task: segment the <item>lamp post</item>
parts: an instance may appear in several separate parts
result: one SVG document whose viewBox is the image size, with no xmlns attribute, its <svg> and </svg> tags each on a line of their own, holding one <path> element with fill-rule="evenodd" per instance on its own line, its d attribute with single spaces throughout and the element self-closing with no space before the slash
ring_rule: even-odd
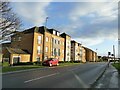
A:
<svg viewBox="0 0 120 90">
<path fill-rule="evenodd" d="M 111 55 L 111 52 L 108 52 L 108 62 L 109 60 L 109 55 Z"/>
<path fill-rule="evenodd" d="M 115 46 L 113 44 L 113 50 L 114 60 L 114 64 L 115 62 Z"/>
</svg>

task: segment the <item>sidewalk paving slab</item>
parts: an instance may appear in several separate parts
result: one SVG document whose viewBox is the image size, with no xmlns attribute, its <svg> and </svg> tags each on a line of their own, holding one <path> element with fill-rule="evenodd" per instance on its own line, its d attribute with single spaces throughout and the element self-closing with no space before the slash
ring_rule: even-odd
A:
<svg viewBox="0 0 120 90">
<path fill-rule="evenodd" d="M 102 76 L 98 81 L 97 83 L 96 81 L 96 85 L 95 83 L 94 88 L 120 88 L 119 86 L 120 86 L 119 84 L 120 76 L 118 73 L 117 69 L 110 64 L 109 67 L 106 68 L 106 70 Z"/>
</svg>

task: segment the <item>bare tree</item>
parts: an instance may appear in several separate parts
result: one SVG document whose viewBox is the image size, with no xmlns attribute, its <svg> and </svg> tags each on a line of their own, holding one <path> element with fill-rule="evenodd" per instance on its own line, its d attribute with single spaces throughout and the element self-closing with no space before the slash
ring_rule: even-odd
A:
<svg viewBox="0 0 120 90">
<path fill-rule="evenodd" d="M 10 6 L 10 2 L 0 2 L 0 15 L 1 13 L 0 18 L 0 43 L 2 43 L 4 41 L 9 39 L 11 35 L 15 33 L 17 29 L 19 29 L 21 25 L 21 21 L 20 20 L 14 12 L 13 12 L 11 7 Z"/>
</svg>

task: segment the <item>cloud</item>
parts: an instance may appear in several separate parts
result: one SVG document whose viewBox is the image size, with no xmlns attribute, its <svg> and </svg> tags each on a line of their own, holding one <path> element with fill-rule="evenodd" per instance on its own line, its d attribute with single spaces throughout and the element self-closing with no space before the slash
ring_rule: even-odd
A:
<svg viewBox="0 0 120 90">
<path fill-rule="evenodd" d="M 81 5 L 80 3 L 76 4 L 76 5 L 72 11 L 71 10 L 70 16 L 69 16 L 71 20 L 75 21 L 79 19 L 80 17 L 88 15 L 87 16 L 93 15 L 92 16 L 96 17 L 94 16 L 99 17 L 104 17 L 113 16 L 117 16 L 117 12 L 118 6 L 117 8 L 117 3 L 112 3 L 114 2 L 110 3 L 112 2 L 107 3 L 109 2 L 104 3 L 106 2 L 98 2 L 100 3 L 96 2 L 81 2 Z"/>
<path fill-rule="evenodd" d="M 50 2 L 20 2 L 15 4 L 16 11 L 15 12 L 19 15 L 26 19 L 28 22 L 33 23 L 33 25 L 38 26 L 39 25 L 43 25 L 41 24 L 45 23 L 45 20 L 48 15 L 47 16 L 46 9 L 49 5 L 52 0 L 46 0 Z"/>
<path fill-rule="evenodd" d="M 67 26 L 64 26 L 62 29 L 62 31 L 65 31 L 75 39 L 79 41 L 85 42 L 83 43 L 91 46 L 92 45 L 93 45 L 101 43 L 105 40 L 117 40 L 118 32 L 118 24 L 117 20 L 118 16 L 118 12 L 117 14 L 118 9 L 117 5 L 118 3 L 109 2 L 109 3 L 104 2 L 97 3 L 99 2 L 90 3 L 92 2 L 82 2 L 74 5 L 74 7 L 69 14 L 69 18 L 72 23 Z M 78 24 L 80 25 L 76 25 L 76 23 Z M 73 28 L 74 27 L 76 28 Z"/>
<path fill-rule="evenodd" d="M 56 0 L 52 2 L 118 2 L 120 0 L 95 0 L 97 1 L 93 0 Z M 49 2 L 49 0 L 9 0 L 7 1 L 16 2 Z M 5 1 L 7 0 L 3 0 Z"/>
<path fill-rule="evenodd" d="M 83 38 L 85 39 L 81 38 L 73 38 L 73 40 L 75 40 L 80 43 L 84 45 L 85 46 L 91 46 L 99 44 L 103 42 L 104 41 L 103 37 L 102 39 L 98 38 L 91 38 L 93 39 L 89 38 Z"/>
</svg>

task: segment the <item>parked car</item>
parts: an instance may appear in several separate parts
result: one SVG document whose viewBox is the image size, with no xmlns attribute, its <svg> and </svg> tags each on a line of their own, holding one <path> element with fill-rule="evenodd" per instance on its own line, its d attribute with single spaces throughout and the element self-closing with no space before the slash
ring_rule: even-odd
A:
<svg viewBox="0 0 120 90">
<path fill-rule="evenodd" d="M 59 60 L 55 58 L 50 58 L 42 62 L 42 65 L 46 65 L 51 67 L 51 66 L 55 65 L 59 65 Z"/>
</svg>

